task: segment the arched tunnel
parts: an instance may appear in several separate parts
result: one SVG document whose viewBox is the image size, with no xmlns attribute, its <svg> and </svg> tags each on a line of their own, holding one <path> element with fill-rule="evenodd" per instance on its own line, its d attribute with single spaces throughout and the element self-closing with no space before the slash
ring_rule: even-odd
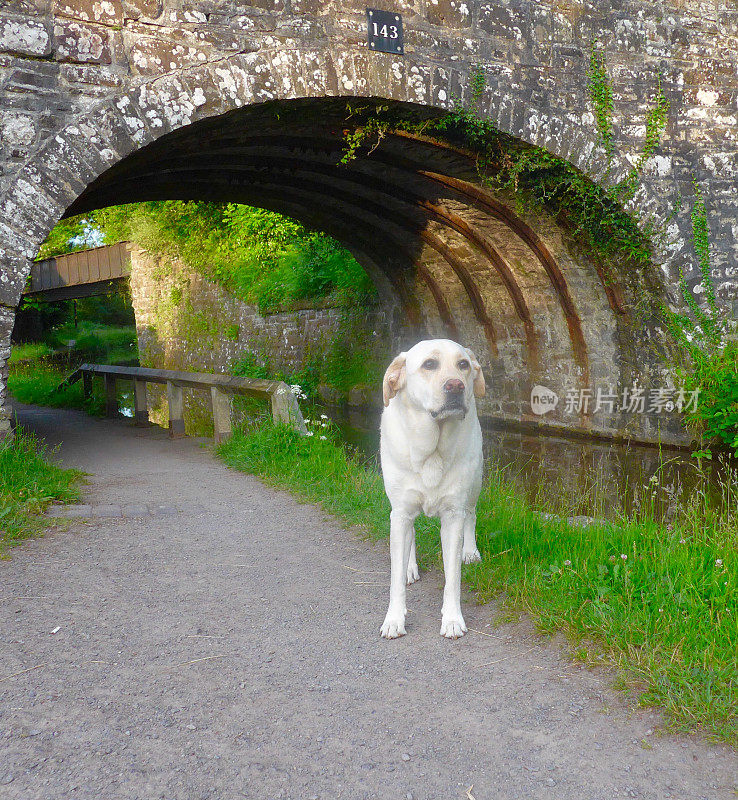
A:
<svg viewBox="0 0 738 800">
<path fill-rule="evenodd" d="M 587 392 L 594 398 L 597 386 L 609 389 L 643 378 L 645 365 L 621 284 L 608 278 L 566 229 L 544 212 L 517 213 L 514 198 L 494 192 L 479 179 L 474 154 L 436 139 L 398 131 L 365 143 L 347 163 L 341 163 L 350 116 L 345 98 L 275 102 L 245 107 L 180 128 L 124 158 L 89 185 L 66 212 L 66 217 L 104 207 L 147 200 L 206 200 L 244 203 L 278 211 L 334 236 L 350 250 L 375 281 L 383 304 L 394 320 L 398 348 L 423 336 L 450 337 L 473 348 L 488 375 L 489 392 L 481 411 L 507 420 L 541 423 L 531 411 L 531 388 L 541 384 L 563 398 L 570 392 Z M 574 410 L 561 403 L 542 423 L 606 434 L 622 425 L 616 406 L 595 409 L 594 401 Z"/>
</svg>

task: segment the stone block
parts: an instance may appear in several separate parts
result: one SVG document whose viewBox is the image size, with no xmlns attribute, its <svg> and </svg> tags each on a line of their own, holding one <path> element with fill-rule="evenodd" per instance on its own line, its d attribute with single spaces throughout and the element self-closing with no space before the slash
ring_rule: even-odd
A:
<svg viewBox="0 0 738 800">
<path fill-rule="evenodd" d="M 27 147 L 31 145 L 35 142 L 38 129 L 38 125 L 34 116 L 30 114 L 26 114 L 21 112 L 7 110 L 0 119 L 0 140 L 5 146 L 16 147 Z"/>
<path fill-rule="evenodd" d="M 41 19 L 31 19 L 3 13 L 0 16 L 0 52 L 7 52 L 30 56 L 43 57 L 51 54 L 51 39 L 46 21 Z"/>
<path fill-rule="evenodd" d="M 426 18 L 431 24 L 440 26 L 445 28 L 460 29 L 465 29 L 471 27 L 472 22 L 470 4 L 464 0 L 436 0 L 432 3 L 429 3 L 426 7 Z"/>
<path fill-rule="evenodd" d="M 348 395 L 348 405 L 351 407 L 358 407 L 377 406 L 382 404 L 381 393 L 377 387 L 366 384 L 357 384 L 350 389 Z"/>
<path fill-rule="evenodd" d="M 157 19 L 161 16 L 163 9 L 163 0 L 121 0 L 126 17 L 133 19 L 149 19 L 153 20 Z"/>
<path fill-rule="evenodd" d="M 101 26 L 94 26 L 76 22 L 57 21 L 54 26 L 54 33 L 56 56 L 59 61 L 106 64 L 111 64 L 111 50 L 108 30 Z"/>
<path fill-rule="evenodd" d="M 209 47 L 196 47 L 180 42 L 163 40 L 151 37 L 134 36 L 124 31 L 124 39 L 129 61 L 134 75 L 159 75 L 206 63 L 212 55 Z"/>
<path fill-rule="evenodd" d="M 3 253 L 0 247 L 0 305 L 12 307 L 17 307 L 24 288 L 31 263 L 28 259 Z"/>
<path fill-rule="evenodd" d="M 67 17 L 88 22 L 107 24 L 123 23 L 123 8 L 120 0 L 53 0 L 52 7 L 56 17 Z"/>
</svg>

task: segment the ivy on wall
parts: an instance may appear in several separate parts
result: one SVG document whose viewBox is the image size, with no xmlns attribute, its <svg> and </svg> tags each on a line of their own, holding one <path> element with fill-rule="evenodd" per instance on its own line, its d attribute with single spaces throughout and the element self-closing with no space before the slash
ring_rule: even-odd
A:
<svg viewBox="0 0 738 800">
<path fill-rule="evenodd" d="M 409 111 L 401 107 L 371 102 L 347 105 L 345 148 L 340 162 L 345 164 L 356 158 L 362 148 L 370 154 L 392 130 L 440 139 L 467 150 L 475 159 L 480 181 L 495 191 L 511 193 L 519 213 L 544 210 L 551 214 L 591 251 L 606 259 L 626 258 L 636 266 L 647 265 L 651 258 L 649 238 L 621 205 L 629 197 L 623 184 L 609 190 L 594 183 L 570 163 L 540 147 L 528 144 L 497 129 L 492 122 L 478 112 L 486 85 L 486 74 L 481 66 L 470 75 L 470 96 L 466 105 L 454 97 L 455 109 L 442 115 L 421 109 Z M 597 59 L 595 107 L 598 125 L 608 149 L 613 147 L 612 92 L 603 64 Z M 649 145 L 651 155 L 657 146 L 666 110 L 662 104 L 649 129 L 653 140 Z"/>
</svg>

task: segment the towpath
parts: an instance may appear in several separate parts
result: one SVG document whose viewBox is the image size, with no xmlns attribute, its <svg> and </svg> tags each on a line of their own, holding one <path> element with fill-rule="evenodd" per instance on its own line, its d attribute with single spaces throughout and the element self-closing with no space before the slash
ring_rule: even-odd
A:
<svg viewBox="0 0 738 800">
<path fill-rule="evenodd" d="M 53 444 L 61 443 L 58 460 L 91 474 L 80 519 L 18 547 L 0 565 L 0 796 L 3 800 L 228 799 L 415 800 L 615 800 L 621 798 L 720 800 L 734 799 L 738 770 L 735 753 L 685 736 L 659 735 L 657 714 L 634 708 L 610 688 L 610 677 L 573 666 L 554 644 L 540 640 L 524 625 L 493 627 L 494 608 L 464 604 L 470 634 L 455 642 L 439 637 L 440 574 L 426 574 L 409 592 L 408 636 L 389 642 L 378 637 L 386 603 L 389 565 L 386 543 L 373 546 L 317 509 L 226 468 L 195 440 L 170 441 L 161 429 L 136 430 L 128 422 L 95 420 L 75 412 L 21 407 L 20 421 Z"/>
</svg>

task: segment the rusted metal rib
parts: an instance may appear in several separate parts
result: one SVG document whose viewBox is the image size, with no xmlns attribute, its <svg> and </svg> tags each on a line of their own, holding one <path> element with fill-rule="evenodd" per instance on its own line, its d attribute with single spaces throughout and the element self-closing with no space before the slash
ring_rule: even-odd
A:
<svg viewBox="0 0 738 800">
<path fill-rule="evenodd" d="M 492 355 L 498 357 L 497 335 L 494 325 L 487 312 L 485 304 L 478 287 L 464 264 L 441 239 L 430 231 L 426 229 L 420 232 L 421 238 L 431 247 L 442 256 L 451 267 L 466 291 L 476 318 L 484 330 Z"/>
<path fill-rule="evenodd" d="M 437 283 L 428 270 L 424 265 L 420 264 L 416 266 L 417 273 L 427 286 L 433 296 L 440 316 L 445 326 L 452 334 L 454 338 L 458 338 L 458 330 L 448 305 Z"/>
<path fill-rule="evenodd" d="M 509 267 L 489 241 L 458 215 L 419 196 L 384 181 L 384 193 L 397 203 L 417 207 L 443 224 L 457 231 L 488 258 L 502 279 L 524 328 L 531 369 L 537 369 L 539 362 L 537 337 L 528 307 L 515 277 Z M 310 184 L 319 187 L 311 193 L 315 199 L 321 199 L 321 178 L 356 184 L 361 177 L 325 164 L 281 157 L 255 163 L 250 159 L 241 158 L 236 168 L 226 163 L 219 167 L 231 173 L 231 187 L 233 173 L 266 173 L 270 177 L 265 183 L 280 183 L 294 194 L 304 190 Z M 497 341 L 496 332 L 473 279 L 438 237 L 424 237 L 425 226 L 403 214 L 395 214 L 391 219 L 391 224 L 403 227 L 410 233 L 420 236 L 439 252 L 462 282 L 476 317 L 483 327 L 493 355 L 497 355 Z M 204 172 L 209 185 L 213 183 L 212 170 L 196 165 L 181 166 L 177 164 L 166 170 L 165 175 L 170 179 L 177 179 L 183 184 L 200 182 L 192 173 Z M 327 195 L 341 199 L 342 203 L 356 206 L 356 195 L 329 186 L 330 195 L 323 194 L 322 203 Z M 161 169 L 156 171 L 127 177 L 125 183 L 147 183 L 146 179 L 162 181 Z M 318 175 L 320 180 L 302 181 L 296 188 L 294 173 L 296 169 Z M 377 214 L 387 216 L 387 207 L 364 198 L 359 209 L 374 208 Z M 181 180 L 186 173 L 190 173 L 186 180 Z M 395 188 L 397 193 L 387 191 Z"/>
<path fill-rule="evenodd" d="M 546 272 L 557 295 L 568 325 L 572 347 L 577 363 L 584 371 L 583 380 L 588 383 L 589 366 L 586 342 L 582 330 L 581 321 L 569 291 L 568 285 L 555 259 L 535 231 L 506 207 L 471 183 L 445 175 L 420 169 L 419 174 L 473 199 L 494 217 L 504 223 L 524 241 L 536 256 Z"/>
</svg>

